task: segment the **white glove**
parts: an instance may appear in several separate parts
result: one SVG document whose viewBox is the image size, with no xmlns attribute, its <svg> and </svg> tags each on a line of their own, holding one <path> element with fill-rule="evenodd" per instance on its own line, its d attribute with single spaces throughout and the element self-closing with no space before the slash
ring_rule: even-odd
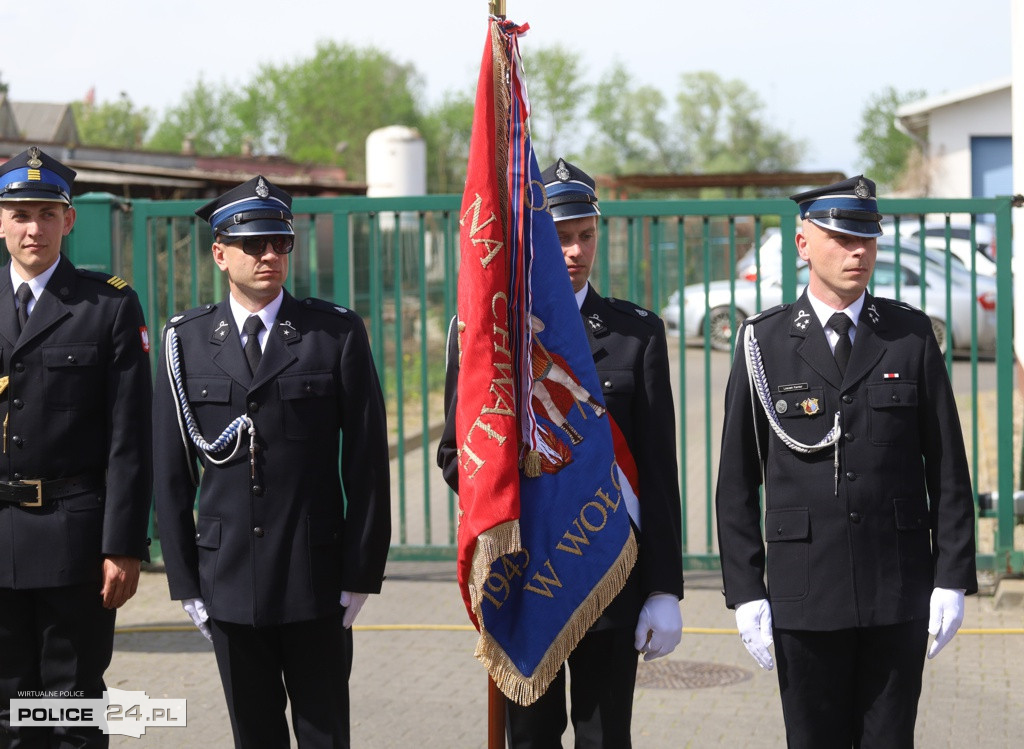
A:
<svg viewBox="0 0 1024 749">
<path fill-rule="evenodd" d="M 772 670 L 774 666 L 773 660 L 768 648 L 773 644 L 772 627 L 772 616 L 770 606 L 766 599 L 760 599 L 742 604 L 737 607 L 735 612 L 737 625 L 742 641 L 748 651 L 763 669 Z"/>
<path fill-rule="evenodd" d="M 344 628 L 350 628 L 354 622 L 363 605 L 368 597 L 369 594 L 345 591 L 341 591 L 340 603 L 345 609 L 342 622 Z"/>
<path fill-rule="evenodd" d="M 652 593 L 643 604 L 636 627 L 634 644 L 636 649 L 644 655 L 644 660 L 648 661 L 670 654 L 680 642 L 682 633 L 682 619 L 677 596 L 667 593 Z"/>
<path fill-rule="evenodd" d="M 182 603 L 183 609 L 188 613 L 195 625 L 204 636 L 212 642 L 212 634 L 208 623 L 209 617 L 202 598 L 183 599 Z"/>
<path fill-rule="evenodd" d="M 939 652 L 953 637 L 961 626 L 964 615 L 964 589 L 947 589 L 938 587 L 933 590 L 930 600 L 930 612 L 928 632 L 935 637 L 926 655 L 929 659 L 934 658 Z"/>
</svg>

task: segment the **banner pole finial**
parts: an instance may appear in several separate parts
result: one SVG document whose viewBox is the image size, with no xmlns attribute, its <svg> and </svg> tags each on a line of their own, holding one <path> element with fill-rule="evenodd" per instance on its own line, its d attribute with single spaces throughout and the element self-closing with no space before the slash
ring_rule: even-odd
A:
<svg viewBox="0 0 1024 749">
<path fill-rule="evenodd" d="M 490 15 L 503 19 L 506 17 L 506 4 L 505 0 L 489 0 L 489 9 Z"/>
</svg>

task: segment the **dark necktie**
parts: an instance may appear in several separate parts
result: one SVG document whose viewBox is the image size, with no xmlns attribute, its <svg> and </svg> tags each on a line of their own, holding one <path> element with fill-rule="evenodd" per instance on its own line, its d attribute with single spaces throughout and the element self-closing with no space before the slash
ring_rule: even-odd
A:
<svg viewBox="0 0 1024 749">
<path fill-rule="evenodd" d="M 832 330 L 836 332 L 839 337 L 835 346 L 834 355 L 841 374 L 845 375 L 846 368 L 849 360 L 852 349 L 852 342 L 849 336 L 849 331 L 853 324 L 849 316 L 841 312 L 837 312 L 830 317 L 828 323 Z"/>
<path fill-rule="evenodd" d="M 248 362 L 251 373 L 254 375 L 258 368 L 262 355 L 262 351 L 259 343 L 258 332 L 264 328 L 261 318 L 257 315 L 250 315 L 244 324 L 243 331 L 247 334 L 247 338 L 244 348 L 245 355 Z"/>
<path fill-rule="evenodd" d="M 19 324 L 19 331 L 24 329 L 28 318 L 28 305 L 33 296 L 30 286 L 26 281 L 20 285 L 16 291 L 16 295 L 18 302 L 18 307 L 17 312 Z"/>
</svg>

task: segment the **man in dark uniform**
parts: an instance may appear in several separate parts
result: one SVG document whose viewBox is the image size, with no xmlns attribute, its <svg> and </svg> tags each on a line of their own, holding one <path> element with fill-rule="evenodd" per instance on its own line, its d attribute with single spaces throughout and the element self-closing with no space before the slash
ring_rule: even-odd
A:
<svg viewBox="0 0 1024 749">
<path fill-rule="evenodd" d="M 390 539 L 390 482 L 385 407 L 364 324 L 353 311 L 314 298 L 298 301 L 283 289 L 294 239 L 290 196 L 260 176 L 234 188 L 195 212 L 214 229 L 213 260 L 228 275 L 229 299 L 172 316 L 164 333 L 166 360 L 155 385 L 156 504 L 170 591 L 213 643 L 237 747 L 289 747 L 285 707 L 290 698 L 293 728 L 300 746 L 349 746 L 348 682 L 352 658 L 351 625 L 368 594 L 380 592 Z M 203 467 L 196 520 L 193 515 L 198 462 Z"/>
<path fill-rule="evenodd" d="M 774 666 L 768 647 L 774 642 L 789 747 L 911 747 L 926 651 L 931 658 L 953 637 L 963 618 L 963 594 L 976 592 L 973 500 L 959 419 L 944 361 L 925 314 L 909 306 L 867 294 L 881 229 L 873 182 L 860 176 L 793 196 L 803 221 L 796 239 L 799 256 L 809 264 L 809 284 L 799 300 L 750 317 L 743 327 L 727 389 L 716 507 L 726 603 L 734 609 L 743 643 L 764 669 Z M 759 496 L 762 482 L 765 490 L 764 536 Z"/>
<path fill-rule="evenodd" d="M 0 166 L 0 232 L 12 260 L 0 273 L 0 410 L 4 416 L 0 474 L 0 746 L 106 746 L 108 741 L 98 728 L 11 728 L 9 702 L 21 693 L 101 699 L 105 688 L 102 676 L 111 659 L 115 613 L 136 591 L 141 560 L 148 559 L 147 532 L 151 493 L 150 405 L 151 393 L 148 337 L 138 297 L 121 278 L 76 268 L 60 252 L 62 240 L 72 229 L 76 218 L 70 195 L 75 172 L 33 146 Z"/>
<path fill-rule="evenodd" d="M 664 325 L 655 314 L 627 301 L 601 297 L 588 282 L 596 255 L 599 208 L 593 180 L 577 167 L 561 159 L 543 172 L 546 193 L 573 288 L 584 321 L 606 405 L 621 430 L 636 462 L 639 478 L 638 560 L 625 586 L 569 656 L 571 713 L 577 746 L 631 747 L 632 702 L 639 650 L 649 660 L 669 654 L 681 640 L 682 621 L 678 603 L 683 594 L 681 551 L 681 513 L 677 474 L 675 424 Z M 508 702 L 508 735 L 510 748 L 561 747 L 561 736 L 567 726 L 564 666 L 543 696 L 528 708 Z M 458 371 L 456 336 L 450 332 L 446 384 L 446 427 L 439 446 L 438 461 L 450 486 L 458 490 L 455 432 L 455 396 Z"/>
</svg>

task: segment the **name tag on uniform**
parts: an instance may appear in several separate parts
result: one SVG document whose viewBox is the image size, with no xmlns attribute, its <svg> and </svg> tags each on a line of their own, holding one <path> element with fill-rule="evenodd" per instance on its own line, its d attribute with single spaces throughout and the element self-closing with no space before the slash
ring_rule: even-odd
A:
<svg viewBox="0 0 1024 749">
<path fill-rule="evenodd" d="M 808 390 L 808 383 L 792 383 L 794 384 L 781 385 L 777 387 L 779 393 L 784 393 Z"/>
</svg>

